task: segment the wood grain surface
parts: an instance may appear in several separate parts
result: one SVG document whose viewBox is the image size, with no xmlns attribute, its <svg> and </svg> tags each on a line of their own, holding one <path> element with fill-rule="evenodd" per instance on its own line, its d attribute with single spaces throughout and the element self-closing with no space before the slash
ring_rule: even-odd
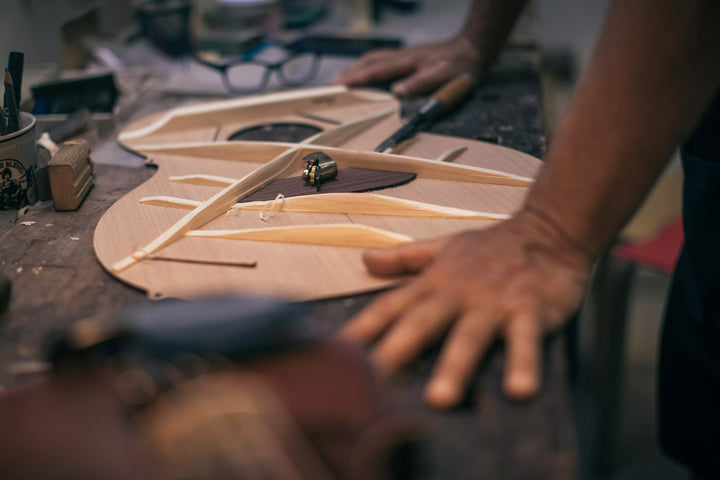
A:
<svg viewBox="0 0 720 480">
<path fill-rule="evenodd" d="M 311 102 L 320 97 L 315 89 L 293 97 L 283 94 L 278 102 L 272 94 L 240 101 L 220 102 L 173 110 L 126 128 L 118 139 L 160 167 L 156 176 L 117 202 L 100 221 L 95 233 L 95 250 L 103 266 L 123 281 L 147 291 L 150 298 L 191 298 L 223 294 L 261 294 L 296 300 L 326 298 L 373 290 L 402 280 L 368 274 L 361 260 L 362 246 L 389 245 L 366 240 L 359 242 L 347 231 L 328 236 L 328 245 L 318 244 L 318 235 L 292 242 L 286 234 L 281 242 L 248 231 L 288 232 L 283 228 L 294 227 L 297 232 L 316 233 L 317 228 L 297 229 L 306 226 L 352 224 L 411 239 L 422 240 L 474 228 L 484 228 L 498 220 L 474 217 L 437 218 L 387 214 L 383 215 L 358 214 L 350 203 L 347 212 L 327 213 L 280 211 L 269 219 L 241 208 L 223 215 L 236 201 L 240 201 L 272 179 L 299 176 L 304 166 L 301 158 L 320 150 L 337 162 L 340 178 L 347 167 L 417 174 L 415 180 L 383 191 L 384 196 L 429 204 L 442 208 L 485 212 L 497 218 L 517 210 L 539 166 L 539 160 L 511 149 L 477 141 L 423 133 L 405 144 L 399 155 L 372 152 L 372 147 L 403 123 L 393 108 L 394 97 L 383 93 L 334 89 L 332 94 L 323 94 L 321 104 L 298 107 L 298 102 Z M 312 145 L 241 141 L 185 142 L 210 125 L 227 132 L 247 123 L 248 112 L 255 112 L 258 104 L 265 105 L 262 121 L 284 121 L 289 110 L 312 107 L 313 117 L 333 118 L 336 123 L 306 142 L 319 143 Z M 194 210 L 141 201 L 163 195 L 199 203 Z M 189 260 L 156 262 L 143 260 L 150 255 Z M 224 231 L 223 236 L 198 233 L 187 235 L 192 230 Z M 381 114 L 368 112 L 368 105 L 382 104 Z M 453 163 L 435 160 L 452 151 Z M 232 262 L 257 265 L 253 268 L 233 267 Z M 325 146 L 328 141 L 344 148 Z M 232 236 L 228 231 L 244 231 Z"/>
</svg>

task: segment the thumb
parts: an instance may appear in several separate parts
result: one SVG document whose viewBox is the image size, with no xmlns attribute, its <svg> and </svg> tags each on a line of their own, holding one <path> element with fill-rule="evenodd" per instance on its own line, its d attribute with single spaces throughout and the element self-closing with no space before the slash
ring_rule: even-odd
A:
<svg viewBox="0 0 720 480">
<path fill-rule="evenodd" d="M 363 253 L 363 261 L 370 272 L 381 275 L 396 275 L 408 273 L 415 273 L 420 271 L 427 267 L 435 258 L 438 252 L 446 243 L 447 239 L 437 239 L 429 241 L 413 243 L 380 250 L 369 250 Z"/>
</svg>

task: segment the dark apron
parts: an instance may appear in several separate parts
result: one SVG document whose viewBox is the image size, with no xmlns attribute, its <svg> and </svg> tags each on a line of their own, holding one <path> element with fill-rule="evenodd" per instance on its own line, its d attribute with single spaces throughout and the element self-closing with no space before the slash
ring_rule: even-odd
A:
<svg viewBox="0 0 720 480">
<path fill-rule="evenodd" d="M 661 445 L 668 454 L 686 465 L 695 473 L 710 478 L 720 478 L 720 96 L 718 96 L 681 152 L 685 177 L 683 197 L 683 219 L 685 242 L 676 269 L 668 300 L 660 350 L 659 387 L 659 420 Z"/>
</svg>

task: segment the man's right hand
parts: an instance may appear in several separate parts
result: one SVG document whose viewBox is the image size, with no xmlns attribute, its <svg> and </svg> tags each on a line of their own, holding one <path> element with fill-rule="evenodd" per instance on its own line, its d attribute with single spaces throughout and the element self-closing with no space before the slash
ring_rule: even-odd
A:
<svg viewBox="0 0 720 480">
<path fill-rule="evenodd" d="M 594 259 L 550 223 L 530 211 L 525 211 L 510 220 L 484 230 L 473 230 L 434 240 L 403 245 L 388 249 L 366 252 L 363 259 L 370 272 L 380 275 L 417 274 L 410 282 L 379 297 L 344 326 L 341 335 L 348 340 L 362 344 L 375 343 L 371 358 L 381 373 L 392 374 L 414 359 L 445 335 L 442 349 L 425 392 L 426 401 L 435 408 L 443 409 L 455 406 L 461 401 L 471 376 L 495 339 L 501 336 L 507 345 L 503 389 L 511 399 L 525 399 L 535 394 L 541 383 L 541 345 L 544 334 L 559 329 L 578 307 L 589 279 Z"/>
<path fill-rule="evenodd" d="M 401 77 L 392 86 L 393 92 L 401 96 L 413 96 L 433 91 L 451 79 L 462 73 L 469 72 L 479 76 L 480 59 L 479 54 L 471 42 L 462 34 L 445 41 L 396 49 L 386 49 L 373 51 L 364 55 L 339 75 L 333 83 L 353 86 L 386 81 Z"/>
</svg>

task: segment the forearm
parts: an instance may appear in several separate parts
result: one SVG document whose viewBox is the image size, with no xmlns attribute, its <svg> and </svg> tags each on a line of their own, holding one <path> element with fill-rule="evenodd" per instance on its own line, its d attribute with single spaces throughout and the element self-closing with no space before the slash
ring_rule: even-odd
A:
<svg viewBox="0 0 720 480">
<path fill-rule="evenodd" d="M 503 47 L 527 0 L 473 0 L 465 22 L 459 34 L 470 42 L 479 54 L 480 58 L 480 71 L 485 71 L 496 58 Z"/>
<path fill-rule="evenodd" d="M 586 76 L 557 132 L 547 156 L 547 163 L 530 194 L 523 212 L 552 225 L 563 238 L 595 257 L 604 250 L 643 198 L 675 148 L 688 134 L 717 88 L 720 74 L 720 3 L 714 0 L 683 1 L 667 0 L 615 0 L 611 4 L 598 46 Z"/>
</svg>

